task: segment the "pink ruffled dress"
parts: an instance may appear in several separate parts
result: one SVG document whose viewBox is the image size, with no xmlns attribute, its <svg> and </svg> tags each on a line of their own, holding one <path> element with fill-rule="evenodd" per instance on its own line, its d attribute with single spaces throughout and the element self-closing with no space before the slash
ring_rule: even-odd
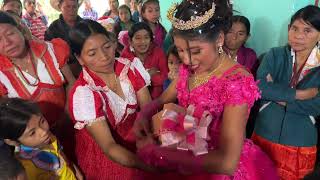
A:
<svg viewBox="0 0 320 180">
<path fill-rule="evenodd" d="M 254 101 L 260 97 L 260 93 L 252 75 L 246 75 L 236 70 L 243 67 L 240 65 L 236 65 L 228 70 L 219 78 L 213 76 L 208 82 L 197 87 L 189 91 L 187 82 L 189 74 L 188 68 L 183 65 L 180 69 L 179 79 L 177 84 L 178 100 L 180 106 L 186 107 L 190 104 L 197 106 L 209 111 L 213 118 L 211 123 L 209 126 L 209 134 L 211 139 L 208 142 L 208 149 L 211 150 L 218 148 L 219 144 L 220 126 L 221 126 L 223 110 L 226 105 L 235 105 L 248 104 L 249 110 L 253 105 Z M 233 176 L 206 173 L 205 170 L 195 170 L 196 172 L 190 172 L 194 175 L 184 176 L 180 176 L 184 179 L 201 180 L 227 180 L 231 179 L 236 180 L 270 180 L 279 179 L 274 164 L 264 152 L 249 139 L 245 139 L 242 150 L 237 170 L 234 172 Z M 171 166 L 173 165 L 180 166 L 175 168 L 177 171 L 184 167 L 170 162 L 170 155 L 165 155 L 159 158 L 160 153 L 153 150 L 143 150 L 139 153 L 142 159 L 149 164 L 156 166 Z M 173 167 L 169 167 L 169 169 L 174 169 Z M 183 158 L 182 153 L 181 151 L 181 158 Z M 194 155 L 190 152 L 190 156 Z M 189 171 L 194 171 L 193 169 Z"/>
</svg>

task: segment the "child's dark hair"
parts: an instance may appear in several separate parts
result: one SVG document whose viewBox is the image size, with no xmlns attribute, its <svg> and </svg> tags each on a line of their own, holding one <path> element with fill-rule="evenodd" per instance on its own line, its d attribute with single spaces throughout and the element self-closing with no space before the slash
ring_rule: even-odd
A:
<svg viewBox="0 0 320 180">
<path fill-rule="evenodd" d="M 147 4 L 154 3 L 158 4 L 160 8 L 159 0 L 144 0 L 140 2 L 142 3 L 141 10 L 141 16 L 143 20 L 143 21 L 147 22 L 147 21 L 142 15 L 144 12 L 145 14 Z"/>
<path fill-rule="evenodd" d="M 172 45 L 168 48 L 167 53 L 167 60 L 170 54 L 171 54 L 178 58 L 179 60 L 179 55 L 177 49 L 175 45 Z"/>
<path fill-rule="evenodd" d="M 130 39 L 132 40 L 133 36 L 134 38 L 135 33 L 139 31 L 139 30 L 143 30 L 143 29 L 147 31 L 150 37 L 150 38 L 152 42 L 154 38 L 153 37 L 153 33 L 150 27 L 147 23 L 143 22 L 139 22 L 139 23 L 134 24 L 131 28 L 128 33 Z"/>
<path fill-rule="evenodd" d="M 130 8 L 125 4 L 122 5 L 118 7 L 118 10 L 123 9 L 124 9 L 128 11 L 130 16 L 130 20 L 132 20 L 132 16 Z"/>
<path fill-rule="evenodd" d="M 13 156 L 9 154 L 2 150 L 0 150 L 0 180 L 4 180 L 15 179 L 17 176 L 25 171 L 24 168 L 18 160 Z"/>
<path fill-rule="evenodd" d="M 320 8 L 316 6 L 312 5 L 309 5 L 299 10 L 291 17 L 290 26 L 296 21 L 296 20 L 301 19 L 305 22 L 313 27 L 318 31 L 320 31 Z"/>
<path fill-rule="evenodd" d="M 110 34 L 101 24 L 97 22 L 92 20 L 86 19 L 87 20 L 83 20 L 76 24 L 74 28 L 69 32 L 70 43 L 70 47 L 71 47 L 73 51 L 76 55 L 80 55 L 84 44 L 87 39 L 92 35 L 97 34 L 102 34 L 106 36 L 110 41 L 113 41 Z"/>
<path fill-rule="evenodd" d="M 245 16 L 235 15 L 236 16 L 232 16 L 231 20 L 233 25 L 233 23 L 242 23 L 246 28 L 246 34 L 249 35 L 250 35 L 250 21 Z"/>
<path fill-rule="evenodd" d="M 17 98 L 3 98 L 1 99 L 0 100 L 0 138 L 3 139 L 9 139 L 17 141 L 19 137 L 21 137 L 25 130 L 29 121 L 30 120 L 32 115 L 38 115 L 40 114 L 40 110 L 36 104 L 30 101 L 25 100 Z"/>
</svg>

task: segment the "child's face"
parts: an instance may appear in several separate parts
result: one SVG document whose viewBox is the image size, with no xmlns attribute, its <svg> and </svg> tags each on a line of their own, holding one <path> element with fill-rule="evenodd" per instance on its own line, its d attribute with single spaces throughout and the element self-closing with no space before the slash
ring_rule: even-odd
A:
<svg viewBox="0 0 320 180">
<path fill-rule="evenodd" d="M 136 53 L 141 54 L 145 54 L 148 50 L 150 46 L 151 42 L 151 38 L 147 30 L 143 29 L 142 29 L 138 31 L 137 31 L 134 35 L 131 41 L 130 42 L 134 49 Z"/>
<path fill-rule="evenodd" d="M 32 115 L 23 134 L 22 135 L 18 140 L 20 143 L 26 146 L 38 148 L 40 148 L 44 146 L 49 144 L 50 142 L 51 133 L 49 129 L 49 126 L 46 119 L 41 115 Z"/>
<path fill-rule="evenodd" d="M 181 62 L 179 58 L 172 54 L 169 54 L 168 59 L 168 67 L 170 72 L 177 72 L 180 64 L 181 64 Z"/>
<path fill-rule="evenodd" d="M 157 23 L 159 21 L 160 15 L 160 8 L 159 4 L 152 2 L 153 3 L 148 3 L 145 5 L 146 7 L 144 12 L 142 12 L 143 17 L 149 22 L 153 23 Z"/>
<path fill-rule="evenodd" d="M 124 8 L 120 8 L 122 9 L 119 9 L 119 16 L 121 21 L 125 23 L 129 22 L 130 18 L 131 18 L 131 16 L 128 10 Z"/>
</svg>

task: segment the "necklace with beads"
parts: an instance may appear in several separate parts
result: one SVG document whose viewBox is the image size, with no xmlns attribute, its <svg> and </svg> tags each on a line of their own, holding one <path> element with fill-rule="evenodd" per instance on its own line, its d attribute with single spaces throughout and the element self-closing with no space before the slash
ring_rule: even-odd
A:
<svg viewBox="0 0 320 180">
<path fill-rule="evenodd" d="M 28 53 L 29 57 L 27 61 L 27 64 L 30 64 L 31 62 L 32 69 L 34 72 L 36 80 L 34 83 L 31 83 L 28 79 L 24 74 L 20 66 L 16 64 L 13 61 L 12 63 L 17 70 L 17 71 L 21 78 L 22 76 L 23 81 L 27 83 L 28 85 L 33 86 L 37 86 L 39 82 L 40 82 L 34 62 L 34 57 L 32 53 Z M 28 69 L 26 69 L 25 72 L 29 74 L 30 74 Z"/>
<path fill-rule="evenodd" d="M 211 71 L 206 75 L 204 76 L 196 75 L 193 77 L 193 81 L 190 83 L 191 87 L 197 87 L 208 82 L 212 76 L 216 71 L 220 69 L 220 67 L 223 65 L 224 55 L 221 59 L 221 60 L 218 66 Z"/>
</svg>

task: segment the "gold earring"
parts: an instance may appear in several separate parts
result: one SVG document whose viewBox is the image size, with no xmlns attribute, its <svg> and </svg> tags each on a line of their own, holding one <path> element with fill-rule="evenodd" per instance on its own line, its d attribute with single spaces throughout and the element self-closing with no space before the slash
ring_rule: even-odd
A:
<svg viewBox="0 0 320 180">
<path fill-rule="evenodd" d="M 223 52 L 223 50 L 222 45 L 219 45 L 218 52 L 220 54 L 224 53 Z"/>
</svg>

